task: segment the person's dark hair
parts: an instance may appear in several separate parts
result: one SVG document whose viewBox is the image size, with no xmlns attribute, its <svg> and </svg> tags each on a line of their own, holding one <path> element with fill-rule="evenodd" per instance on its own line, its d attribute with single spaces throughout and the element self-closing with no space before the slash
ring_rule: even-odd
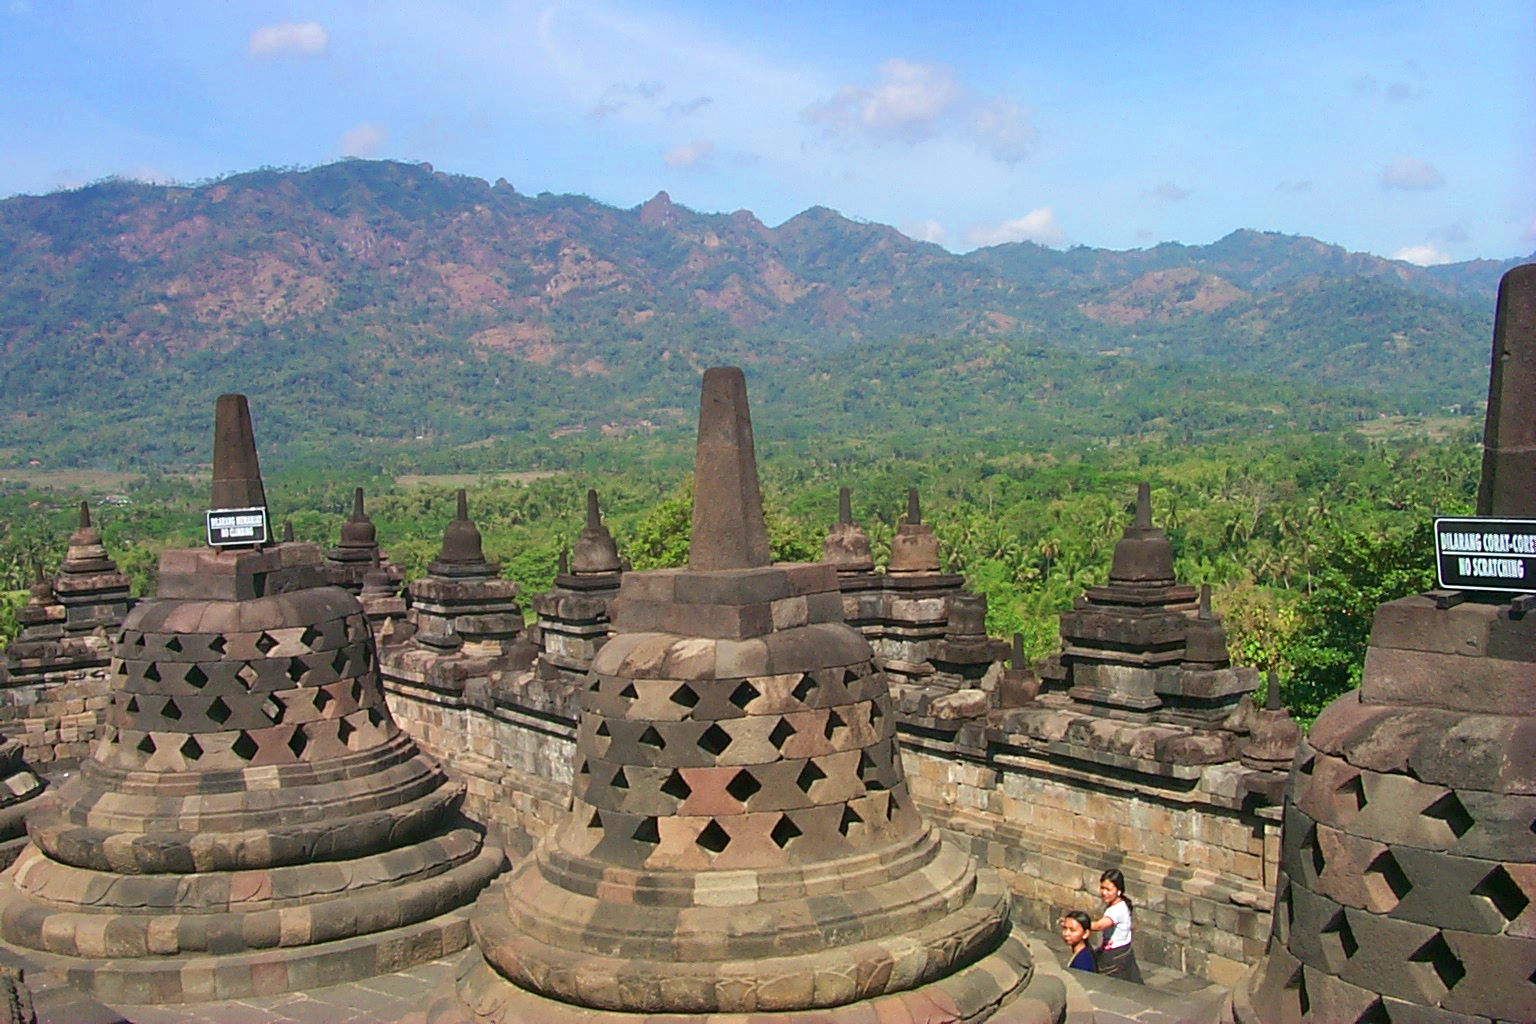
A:
<svg viewBox="0 0 1536 1024">
<path fill-rule="evenodd" d="M 1072 910 L 1063 915 L 1063 919 L 1070 919 L 1079 924 L 1086 934 L 1091 932 L 1092 920 L 1089 914 L 1080 910 Z"/>
<path fill-rule="evenodd" d="M 1101 875 L 1101 882 L 1107 881 L 1115 886 L 1130 912 L 1134 913 L 1134 904 L 1126 892 L 1123 873 L 1118 869 L 1112 869 L 1105 870 Z"/>
</svg>

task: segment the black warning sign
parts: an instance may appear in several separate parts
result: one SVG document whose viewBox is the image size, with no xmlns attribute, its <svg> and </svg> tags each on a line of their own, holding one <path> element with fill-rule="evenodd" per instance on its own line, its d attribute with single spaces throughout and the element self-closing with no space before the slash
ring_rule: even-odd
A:
<svg viewBox="0 0 1536 1024">
<path fill-rule="evenodd" d="M 258 545 L 268 543 L 267 509 L 263 507 L 207 510 L 206 515 L 207 541 L 210 546 Z"/>
<path fill-rule="evenodd" d="M 1536 593 L 1536 520 L 1469 517 L 1441 517 L 1434 521 L 1438 581 L 1442 588 L 1455 590 Z"/>
</svg>

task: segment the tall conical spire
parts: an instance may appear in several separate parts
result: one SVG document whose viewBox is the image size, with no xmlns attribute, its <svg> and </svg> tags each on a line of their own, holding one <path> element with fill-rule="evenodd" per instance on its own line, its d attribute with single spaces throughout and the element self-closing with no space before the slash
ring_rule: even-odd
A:
<svg viewBox="0 0 1536 1024">
<path fill-rule="evenodd" d="M 771 556 L 762 506 L 744 375 L 739 367 L 715 367 L 704 372 L 696 453 L 693 512 L 689 567 L 695 570 L 718 570 L 760 567 L 770 564 Z"/>
<path fill-rule="evenodd" d="M 839 525 L 852 525 L 853 521 L 851 509 L 851 492 L 847 485 L 839 488 Z"/>
<path fill-rule="evenodd" d="M 266 502 L 255 443 L 251 417 L 246 397 L 239 394 L 224 394 L 216 400 L 211 508 L 220 509 L 266 507 Z"/>
<path fill-rule="evenodd" d="M 913 487 L 908 489 L 908 500 L 907 523 L 916 525 L 922 523 L 918 488 Z"/>
<path fill-rule="evenodd" d="M 79 513 L 77 525 L 77 529 L 81 531 L 91 529 L 93 525 L 87 500 L 82 500 L 79 505 Z"/>
<path fill-rule="evenodd" d="M 1536 264 L 1528 264 L 1511 269 L 1501 280 L 1497 302 L 1484 440 L 1484 454 L 1477 509 L 1479 516 L 1536 518 Z"/>
<path fill-rule="evenodd" d="M 1151 513 L 1150 492 L 1150 484 L 1142 481 L 1138 486 L 1135 517 L 1134 525 L 1136 529 L 1149 530 L 1153 528 Z"/>
</svg>

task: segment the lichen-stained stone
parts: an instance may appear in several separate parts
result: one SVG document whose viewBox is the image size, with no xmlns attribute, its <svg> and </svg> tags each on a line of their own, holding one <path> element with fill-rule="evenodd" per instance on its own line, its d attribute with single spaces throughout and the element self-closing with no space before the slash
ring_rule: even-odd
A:
<svg viewBox="0 0 1536 1024">
<path fill-rule="evenodd" d="M 768 564 L 741 371 L 710 370 L 706 376 L 701 411 L 693 557 L 689 569 L 627 573 L 611 606 L 615 635 L 597 652 L 581 692 L 571 810 L 526 859 L 478 900 L 472 921 L 480 958 L 459 982 L 460 1012 L 477 1021 L 563 1020 L 571 1007 L 614 1021 L 657 1015 L 742 1014 L 744 1020 L 870 1021 L 874 1000 L 896 1012 L 921 1006 L 924 1020 L 980 1021 L 1030 984 L 1033 964 L 1010 931 L 1007 887 L 922 821 L 902 774 L 889 695 L 865 638 L 844 623 L 834 566 Z M 1044 993 L 1043 1004 L 1059 1008 L 1059 994 Z"/>
<path fill-rule="evenodd" d="M 1387 602 L 1376 613 L 1359 688 L 1327 706 L 1298 750 L 1288 786 L 1273 929 L 1265 957 L 1234 997 L 1238 1022 L 1414 1021 L 1435 1024 L 1536 1020 L 1536 662 L 1536 621 L 1521 598 L 1435 593 Z M 1500 289 L 1479 515 L 1508 518 L 1535 514 L 1536 466 L 1529 448 L 1531 371 L 1536 357 L 1536 265 L 1507 273 Z"/>
<path fill-rule="evenodd" d="M 384 702 L 371 636 L 356 598 L 326 583 L 320 552 L 311 545 L 289 544 L 238 549 L 168 552 L 161 565 L 161 598 L 140 603 L 126 618 L 113 650 L 115 687 L 104 733 L 77 775 L 49 794 L 31 822 L 31 843 L 0 880 L 0 938 L 12 952 L 109 1001 L 173 1003 L 307 988 L 394 970 L 459 949 L 468 939 L 462 910 L 500 868 L 503 855 L 456 813 L 462 790 L 397 727 Z M 220 399 L 216 438 L 240 451 L 215 450 L 214 506 L 261 501 L 263 494 L 245 402 Z"/>
</svg>

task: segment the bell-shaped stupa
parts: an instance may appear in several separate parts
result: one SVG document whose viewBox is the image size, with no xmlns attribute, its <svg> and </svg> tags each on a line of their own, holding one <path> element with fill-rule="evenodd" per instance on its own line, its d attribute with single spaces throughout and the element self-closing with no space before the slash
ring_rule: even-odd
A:
<svg viewBox="0 0 1536 1024">
<path fill-rule="evenodd" d="M 244 396 L 221 396 L 216 418 L 212 508 L 247 537 L 224 546 L 166 551 L 160 560 L 159 595 L 131 610 L 114 647 L 112 703 L 103 735 L 76 776 L 58 788 L 29 819 L 30 844 L 0 880 L 0 940 L 31 965 L 55 971 L 104 1000 L 132 1003 L 201 1001 L 310 988 L 392 971 L 452 952 L 469 941 L 464 908 L 499 868 L 503 857 L 456 813 L 462 790 L 396 726 L 385 704 L 369 630 L 356 598 L 326 582 L 320 550 L 311 544 L 267 544 L 265 499 Z"/>
<path fill-rule="evenodd" d="M 1536 560 L 1526 556 L 1528 594 L 1439 590 L 1384 603 L 1376 611 L 1359 687 L 1328 704 L 1298 748 L 1288 787 L 1272 931 L 1264 959 L 1236 994 L 1236 1016 L 1241 1023 L 1412 1021 L 1465 1024 L 1536 1019 L 1536 693 Z M 1478 516 L 1499 520 L 1536 520 L 1536 263 L 1506 273 L 1499 290 Z"/>
<path fill-rule="evenodd" d="M 918 814 L 903 778 L 890 699 L 867 642 L 843 621 L 835 568 L 827 564 L 772 564 L 762 512 L 743 374 L 736 368 L 716 368 L 704 376 L 689 567 L 626 573 L 613 607 L 615 634 L 597 655 L 582 692 L 572 809 L 512 874 L 480 897 L 473 917 L 481 960 L 460 980 L 459 997 L 475 1021 L 623 1020 L 652 1015 L 742 1014 L 732 1020 L 785 1020 L 804 1013 L 826 1021 L 887 1019 L 866 1001 L 891 1000 L 890 1016 L 938 1021 L 980 1020 L 1017 995 L 1033 978 L 1029 953 L 1009 929 L 1009 893 L 996 877 L 946 841 Z"/>
</svg>

